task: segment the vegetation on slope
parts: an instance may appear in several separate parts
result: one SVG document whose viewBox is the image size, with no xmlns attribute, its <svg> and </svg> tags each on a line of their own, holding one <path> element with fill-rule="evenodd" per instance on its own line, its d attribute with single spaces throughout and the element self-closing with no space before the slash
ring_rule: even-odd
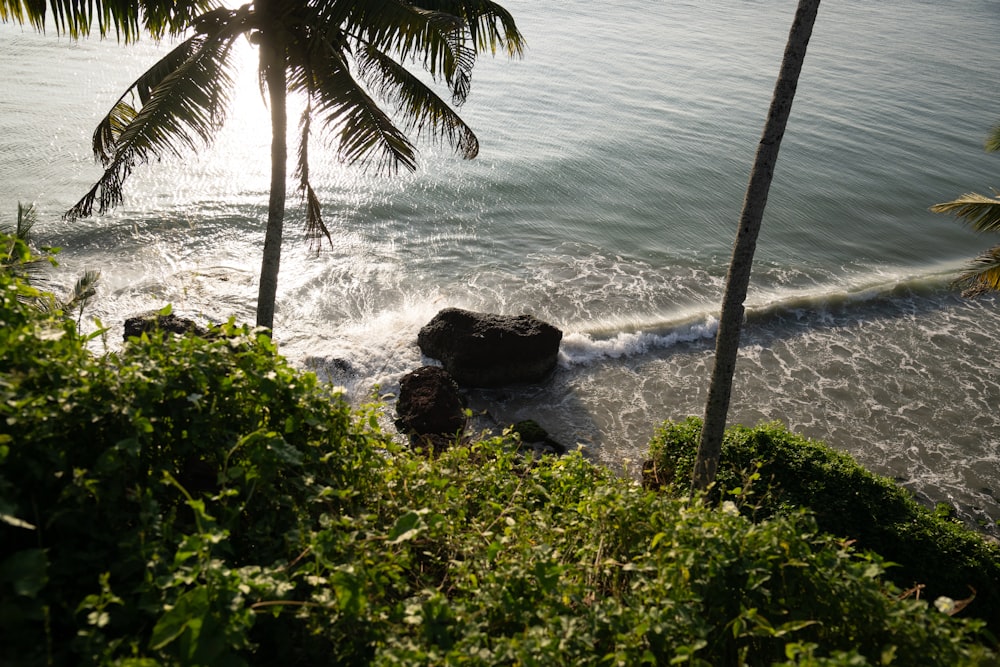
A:
<svg viewBox="0 0 1000 667">
<path fill-rule="evenodd" d="M 0 276 L 0 664 L 174 665 L 337 664 L 602 665 L 623 664 L 936 665 L 995 664 L 978 622 L 949 616 L 884 581 L 882 559 L 818 531 L 814 519 L 794 510 L 761 519 L 648 490 L 575 456 L 523 458 L 510 438 L 489 438 L 429 460 L 399 447 L 378 430 L 374 408 L 353 409 L 310 374 L 290 368 L 265 336 L 227 324 L 212 340 L 143 334 L 115 354 L 92 355 L 71 323 L 18 299 L 32 289 L 7 271 Z"/>
<path fill-rule="evenodd" d="M 885 575 L 901 587 L 930 600 L 943 596 L 958 600 L 973 597 L 963 613 L 985 619 L 994 633 L 1000 626 L 1000 548 L 960 522 L 918 503 L 909 492 L 888 478 L 875 475 L 858 465 L 849 455 L 835 451 L 826 445 L 791 433 L 778 423 L 749 427 L 732 427 L 725 436 L 715 490 L 716 496 L 738 500 L 742 512 L 758 520 L 798 508 L 810 508 L 821 531 L 852 540 L 856 549 L 876 552 L 892 564 Z M 654 435 L 644 476 L 647 486 L 684 494 L 688 488 L 702 422 L 693 417 L 681 422 L 666 422 Z"/>
</svg>

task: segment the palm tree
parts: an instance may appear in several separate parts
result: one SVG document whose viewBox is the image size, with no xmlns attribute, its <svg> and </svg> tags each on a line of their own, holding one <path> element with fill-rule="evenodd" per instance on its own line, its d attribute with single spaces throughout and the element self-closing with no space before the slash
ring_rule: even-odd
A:
<svg viewBox="0 0 1000 667">
<path fill-rule="evenodd" d="M 779 75 L 747 188 L 724 293 L 716 342 L 716 356 L 707 399 L 703 426 L 692 480 L 693 490 L 704 490 L 715 480 L 727 417 L 744 313 L 744 306 L 756 244 L 780 145 L 791 109 L 799 76 L 821 0 L 800 0 L 786 46 Z"/>
<path fill-rule="evenodd" d="M 301 118 L 295 174 L 306 208 L 307 236 L 315 242 L 329 237 L 310 178 L 308 154 L 313 122 L 319 122 L 322 137 L 331 139 L 345 163 L 372 166 L 381 174 L 416 169 L 417 150 L 410 136 L 428 135 L 451 145 L 464 159 L 478 155 L 478 138 L 452 107 L 407 68 L 405 63 L 419 63 L 434 79 L 447 85 L 453 106 L 460 106 L 469 95 L 472 69 L 479 54 L 503 49 L 510 57 L 521 55 L 525 43 L 509 12 L 490 0 L 422 0 L 420 7 L 403 0 L 259 0 L 236 9 L 218 7 L 207 11 L 207 2 L 95 2 L 98 9 L 83 17 L 74 0 L 52 0 L 61 31 L 82 33 L 97 20 L 102 34 L 114 29 L 129 40 L 144 31 L 157 36 L 187 27 L 194 32 L 131 85 L 100 123 L 93 137 L 94 154 L 106 169 L 102 177 L 66 215 L 71 218 L 105 212 L 123 201 L 123 184 L 137 165 L 210 142 L 224 120 L 232 88 L 232 51 L 236 40 L 245 37 L 259 47 L 259 75 L 271 112 L 271 184 L 257 308 L 257 325 L 272 329 L 285 209 L 287 166 L 287 94 L 300 92 L 307 102 Z M 37 28 L 42 22 L 33 12 L 34 3 L 0 1 L 0 19 L 31 20 Z M 141 5 L 140 15 L 128 5 Z"/>
<path fill-rule="evenodd" d="M 41 272 L 44 267 L 56 264 L 53 256 L 57 250 L 47 249 L 44 255 L 37 255 L 32 252 L 32 231 L 37 222 L 37 211 L 33 204 L 18 203 L 16 219 L 13 225 L 0 223 L 0 271 L 7 272 L 20 277 L 35 287 L 50 288 L 51 281 Z M 41 293 L 31 297 L 25 296 L 25 300 L 29 300 L 38 308 L 45 311 L 59 311 L 68 315 L 73 310 L 78 309 L 77 324 L 79 326 L 83 311 L 91 297 L 96 294 L 96 287 L 100 277 L 100 271 L 87 269 L 78 278 L 71 291 L 62 299 Z"/>
<path fill-rule="evenodd" d="M 37 223 L 37 212 L 33 204 L 24 204 L 18 201 L 16 218 L 14 224 L 0 223 L 0 236 L 3 236 L 3 242 L 0 246 L 0 270 L 8 271 L 27 279 L 41 280 L 39 274 L 42 267 L 49 263 L 45 258 L 34 255 L 29 252 L 31 235 L 32 230 Z"/>
<path fill-rule="evenodd" d="M 977 232 L 1000 232 L 1000 192 L 995 191 L 992 197 L 976 193 L 967 193 L 952 201 L 937 204 L 931 207 L 932 212 L 953 214 Z M 1000 244 L 985 251 L 975 258 L 955 280 L 953 284 L 963 290 L 963 295 L 971 297 L 992 291 L 1000 291 Z M 1000 124 L 993 129 L 985 144 L 985 149 L 989 152 L 1000 151 Z"/>
</svg>

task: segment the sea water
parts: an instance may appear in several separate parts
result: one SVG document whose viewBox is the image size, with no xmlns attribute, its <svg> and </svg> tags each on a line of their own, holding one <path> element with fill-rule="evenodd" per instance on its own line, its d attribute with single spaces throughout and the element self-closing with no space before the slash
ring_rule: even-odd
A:
<svg viewBox="0 0 1000 667">
<path fill-rule="evenodd" d="M 283 353 L 364 401 L 376 393 L 391 401 L 401 375 L 423 364 L 415 334 L 439 309 L 450 306 L 511 314 L 532 313 L 564 330 L 559 364 L 553 376 L 540 385 L 470 392 L 470 404 L 484 419 L 501 425 L 532 417 L 568 447 L 582 446 L 593 460 L 635 474 L 658 423 L 703 412 L 720 298 L 745 187 L 796 3 L 790 0 L 653 1 L 535 3 L 507 0 L 529 44 L 523 60 L 485 59 L 475 67 L 472 96 L 460 112 L 480 136 L 480 156 L 464 162 L 445 147 L 422 141 L 419 171 L 388 178 L 339 164 L 333 151 L 313 147 L 312 177 L 333 239 L 317 255 L 305 242 L 302 207 L 291 189 L 274 332 Z M 821 5 L 775 175 L 756 256 L 730 418 L 745 425 L 774 420 L 849 453 L 873 471 L 895 477 L 928 501 L 951 503 L 967 519 L 990 525 L 1000 518 L 1000 368 L 1000 304 L 995 297 L 966 301 L 948 285 L 963 263 L 999 239 L 978 236 L 927 207 L 968 192 L 1000 187 L 1000 157 L 983 153 L 982 141 L 999 118 L 1000 57 L 987 46 L 1000 31 L 1000 5 L 992 1 L 846 0 Z M 86 313 L 118 332 L 125 317 L 172 304 L 175 312 L 207 321 L 253 321 L 269 179 L 268 116 L 257 86 L 253 47 L 241 45 L 237 86 L 227 124 L 210 147 L 139 167 L 126 187 L 124 204 L 108 215 L 70 222 L 60 217 L 101 175 L 89 151 L 92 129 L 130 83 L 171 44 L 77 41 L 5 25 L 0 29 L 0 219 L 12 221 L 18 201 L 35 202 L 41 215 L 36 242 L 62 248 L 59 278 L 68 285 L 87 267 L 103 271 L 99 294 Z"/>
</svg>

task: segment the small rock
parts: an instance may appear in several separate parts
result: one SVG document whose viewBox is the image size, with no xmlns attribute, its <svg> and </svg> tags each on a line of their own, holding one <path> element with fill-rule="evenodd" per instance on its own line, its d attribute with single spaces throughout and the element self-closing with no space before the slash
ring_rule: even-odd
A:
<svg viewBox="0 0 1000 667">
<path fill-rule="evenodd" d="M 546 430 L 533 420 L 524 420 L 513 425 L 512 429 L 520 438 L 522 443 L 529 446 L 534 450 L 536 454 L 547 454 L 564 455 L 567 450 L 563 445 L 550 438 Z"/>
<path fill-rule="evenodd" d="M 424 366 L 407 374 L 401 379 L 399 395 L 396 406 L 397 417 L 395 424 L 400 432 L 410 437 L 411 444 L 416 448 L 440 451 L 453 443 L 464 432 L 466 424 L 465 406 L 457 384 L 448 372 L 442 368 L 434 366 Z"/>
</svg>

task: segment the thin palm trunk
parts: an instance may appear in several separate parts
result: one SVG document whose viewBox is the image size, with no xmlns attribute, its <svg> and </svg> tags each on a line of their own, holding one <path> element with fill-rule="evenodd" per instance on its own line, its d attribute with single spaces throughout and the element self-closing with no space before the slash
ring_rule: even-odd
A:
<svg viewBox="0 0 1000 667">
<path fill-rule="evenodd" d="M 283 46 L 276 35 L 262 35 L 260 57 L 271 108 L 272 143 L 271 148 L 271 180 L 267 224 L 263 251 L 257 309 L 257 325 L 271 330 L 273 326 L 283 230 L 283 221 L 286 197 L 287 151 L 286 66 Z"/>
<path fill-rule="evenodd" d="M 705 490 L 715 480 L 728 412 L 744 314 L 744 307 L 757 240 L 780 146 L 790 113 L 800 73 L 819 6 L 821 0 L 800 0 L 789 36 L 767 119 L 748 184 L 725 288 L 716 343 L 715 363 L 710 383 L 701 437 L 692 482 L 694 490 Z"/>
</svg>

